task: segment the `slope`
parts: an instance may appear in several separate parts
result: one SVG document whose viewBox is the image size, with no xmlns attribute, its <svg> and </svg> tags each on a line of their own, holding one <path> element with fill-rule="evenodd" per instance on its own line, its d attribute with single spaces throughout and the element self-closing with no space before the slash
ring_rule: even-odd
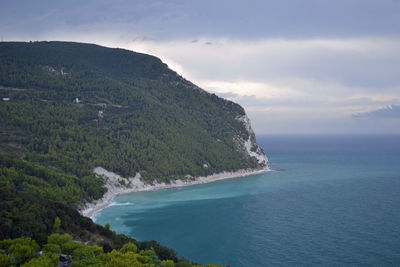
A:
<svg viewBox="0 0 400 267">
<path fill-rule="evenodd" d="M 87 44 L 56 42 L 37 42 L 33 43 L 0 43 L 0 73 L 1 97 L 11 101 L 1 103 L 0 110 L 2 151 L 15 151 L 18 146 L 18 151 L 25 159 L 81 176 L 89 175 L 95 166 L 100 166 L 126 177 L 140 172 L 145 181 L 167 181 L 182 178 L 186 175 L 197 176 L 218 172 L 266 166 L 266 160 L 258 160 L 254 152 L 264 155 L 255 141 L 254 134 L 249 129 L 243 107 L 206 92 L 182 78 L 155 57 L 120 49 L 113 49 Z"/>
</svg>

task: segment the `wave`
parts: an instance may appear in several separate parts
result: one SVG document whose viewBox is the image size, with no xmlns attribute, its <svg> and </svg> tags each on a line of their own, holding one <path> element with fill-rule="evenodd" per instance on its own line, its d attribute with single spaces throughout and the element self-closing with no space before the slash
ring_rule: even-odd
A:
<svg viewBox="0 0 400 267">
<path fill-rule="evenodd" d="M 121 203 L 117 202 L 113 202 L 108 205 L 109 206 L 128 206 L 135 205 L 135 203 L 131 202 L 119 202 Z"/>
</svg>

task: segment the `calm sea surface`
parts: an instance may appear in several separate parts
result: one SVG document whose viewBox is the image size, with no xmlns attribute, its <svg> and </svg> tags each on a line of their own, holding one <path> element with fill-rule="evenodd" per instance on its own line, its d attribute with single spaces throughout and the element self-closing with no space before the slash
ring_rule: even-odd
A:
<svg viewBox="0 0 400 267">
<path fill-rule="evenodd" d="M 267 153 L 273 171 L 263 174 L 182 188 L 130 194 L 117 198 L 112 205 L 97 214 L 96 222 L 103 225 L 109 222 L 112 229 L 140 240 L 155 240 L 177 251 L 179 255 L 200 263 L 214 263 L 237 266 L 400 266 L 400 136 L 259 136 L 258 141 Z"/>
</svg>

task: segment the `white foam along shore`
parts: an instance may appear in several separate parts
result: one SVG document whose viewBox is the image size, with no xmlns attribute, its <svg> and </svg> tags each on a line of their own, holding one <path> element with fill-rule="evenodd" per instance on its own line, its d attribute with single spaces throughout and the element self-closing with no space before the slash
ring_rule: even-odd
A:
<svg viewBox="0 0 400 267">
<path fill-rule="evenodd" d="M 87 203 L 80 211 L 82 215 L 93 219 L 96 213 L 110 205 L 115 197 L 126 193 L 145 191 L 151 191 L 170 188 L 188 186 L 193 185 L 213 182 L 225 179 L 229 179 L 257 174 L 266 172 L 271 170 L 267 167 L 258 169 L 243 169 L 233 172 L 222 172 L 203 177 L 196 177 L 195 179 L 181 180 L 172 180 L 169 184 L 161 183 L 145 184 L 140 178 L 139 172 L 135 177 L 124 178 L 101 167 L 97 167 L 93 170 L 96 175 L 101 176 L 105 179 L 105 185 L 108 189 L 102 198 L 91 203 Z"/>
</svg>

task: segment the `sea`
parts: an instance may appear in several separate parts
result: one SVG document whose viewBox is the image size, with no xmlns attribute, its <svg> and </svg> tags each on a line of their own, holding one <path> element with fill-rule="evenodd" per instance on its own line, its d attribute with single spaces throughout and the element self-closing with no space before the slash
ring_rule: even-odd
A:
<svg viewBox="0 0 400 267">
<path fill-rule="evenodd" d="M 98 213 L 95 218 L 96 223 L 103 225 L 110 223 L 111 229 L 141 241 L 154 240 L 175 250 L 179 257 L 183 256 L 191 261 L 203 264 L 210 263 L 233 266 L 400 266 L 400 136 L 392 135 L 268 135 L 257 137 L 258 142 L 268 155 L 271 172 L 199 185 L 148 192 L 129 193 L 116 198 L 112 204 Z"/>
</svg>

